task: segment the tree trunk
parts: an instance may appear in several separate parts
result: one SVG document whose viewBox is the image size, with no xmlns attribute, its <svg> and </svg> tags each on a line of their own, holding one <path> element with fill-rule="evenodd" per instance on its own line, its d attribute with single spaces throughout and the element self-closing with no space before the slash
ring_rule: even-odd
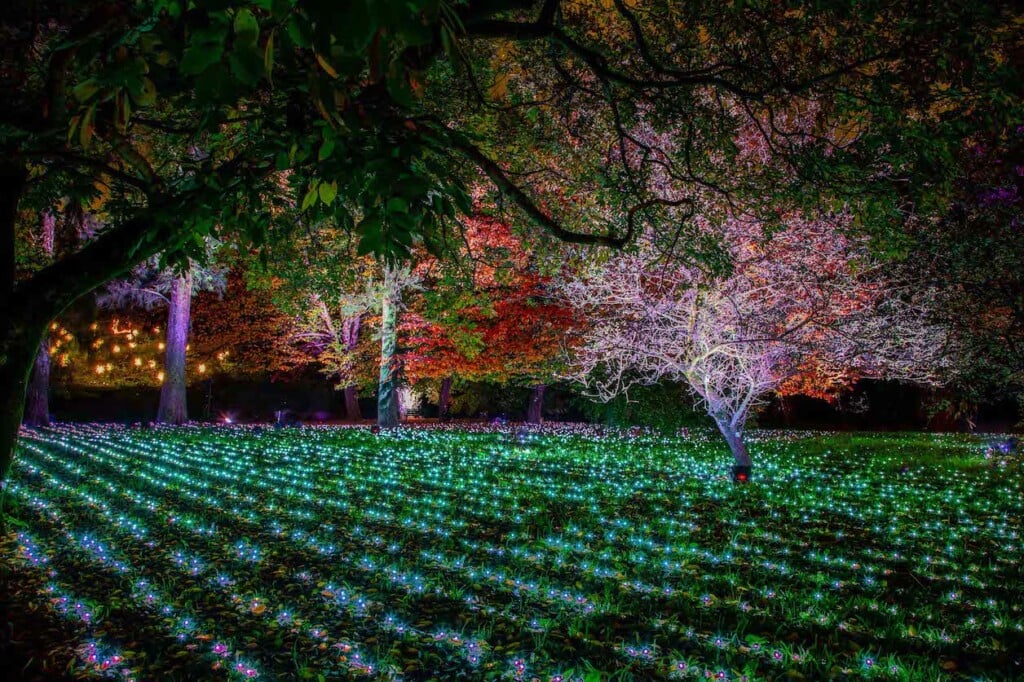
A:
<svg viewBox="0 0 1024 682">
<path fill-rule="evenodd" d="M 361 323 L 361 316 L 357 315 L 344 320 L 342 324 L 342 340 L 347 351 L 354 352 L 358 343 L 359 334 Z M 346 417 L 349 421 L 358 422 L 362 417 L 358 401 L 357 386 L 353 384 L 343 388 Z"/>
<path fill-rule="evenodd" d="M 20 306 L 16 313 L 15 305 L 26 302 L 15 295 L 16 245 L 15 228 L 20 200 L 28 175 L 26 165 L 6 146 L 0 158 L 0 533 L 6 530 L 3 502 L 9 472 L 23 415 L 25 395 L 31 368 L 48 320 L 28 323 L 33 313 L 39 314 L 39 306 Z"/>
<path fill-rule="evenodd" d="M 396 355 L 397 335 L 397 317 L 398 307 L 392 271 L 389 266 L 385 271 L 385 291 L 382 303 L 381 352 L 378 397 L 378 427 L 383 428 L 391 428 L 399 425 L 399 418 L 397 388 L 397 359 Z"/>
<path fill-rule="evenodd" d="M 31 426 L 47 426 L 51 422 L 48 408 L 50 373 L 49 339 L 47 333 L 41 341 L 37 353 L 26 398 L 27 402 L 24 417 L 24 423 Z M 40 227 L 41 245 L 48 258 L 52 259 L 55 251 L 56 217 L 51 211 L 44 211 L 41 216 Z"/>
<path fill-rule="evenodd" d="M 741 432 L 737 432 L 730 427 L 727 420 L 715 418 L 715 422 L 726 441 L 734 458 L 734 464 L 738 466 L 752 466 L 752 461 L 743 441 Z"/>
<path fill-rule="evenodd" d="M 450 416 L 452 377 L 444 377 L 441 383 L 439 391 L 438 415 L 439 421 L 443 422 L 448 421 Z"/>
<path fill-rule="evenodd" d="M 46 426 L 50 424 L 50 417 L 48 407 L 50 372 L 49 337 L 45 334 L 37 351 L 26 396 L 26 404 L 24 414 L 24 424 L 31 426 Z"/>
<path fill-rule="evenodd" d="M 164 367 L 164 376 L 156 422 L 168 424 L 181 424 L 187 421 L 186 372 L 186 354 L 188 339 L 192 290 L 192 282 L 191 273 L 174 280 L 170 294 L 166 340 L 166 347 Z"/>
<path fill-rule="evenodd" d="M 537 384 L 531 388 L 527 417 L 527 422 L 533 424 L 538 424 L 542 422 L 543 401 L 546 388 L 545 384 Z"/>
<path fill-rule="evenodd" d="M 358 399 L 357 388 L 354 384 L 344 387 L 343 391 L 346 419 L 355 422 L 361 421 L 362 417 Z"/>
<path fill-rule="evenodd" d="M 3 513 L 3 497 L 18 435 L 22 420 L 29 377 L 45 326 L 40 322 L 33 324 L 14 319 L 5 314 L 0 314 L 0 388 L 0 532 L 5 529 Z"/>
</svg>

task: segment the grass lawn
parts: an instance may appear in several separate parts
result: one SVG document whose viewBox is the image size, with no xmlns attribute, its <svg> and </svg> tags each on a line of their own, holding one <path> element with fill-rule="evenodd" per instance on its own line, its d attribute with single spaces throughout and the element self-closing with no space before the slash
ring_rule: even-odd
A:
<svg viewBox="0 0 1024 682">
<path fill-rule="evenodd" d="M 725 446 L 710 433 L 679 438 L 608 436 L 566 426 L 526 440 L 492 432 L 404 429 L 384 436 L 353 428 L 259 429 L 247 426 L 146 430 L 76 424 L 28 434 L 23 439 L 6 499 L 22 525 L 7 539 L 4 556 L 22 613 L 51 621 L 32 642 L 32 626 L 16 619 L 16 645 L 31 669 L 70 665 L 70 676 L 141 680 L 290 679 L 520 680 L 783 679 L 1024 679 L 1024 530 L 1024 479 L 1019 458 L 987 458 L 984 440 L 966 436 L 764 433 L 750 439 L 756 468 L 750 485 L 731 484 Z"/>
</svg>

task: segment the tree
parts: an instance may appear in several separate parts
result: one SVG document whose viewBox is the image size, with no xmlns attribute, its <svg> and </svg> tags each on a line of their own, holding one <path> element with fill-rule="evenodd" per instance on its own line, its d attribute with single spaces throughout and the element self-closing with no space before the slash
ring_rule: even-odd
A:
<svg viewBox="0 0 1024 682">
<path fill-rule="evenodd" d="M 314 238 L 299 239 L 276 245 L 271 252 L 273 257 L 265 263 L 254 263 L 254 282 L 271 287 L 276 305 L 292 318 L 289 329 L 282 339 L 294 364 L 304 364 L 313 359 L 325 375 L 344 391 L 347 416 L 353 421 L 361 418 L 356 393 L 360 370 L 357 361 L 357 348 L 364 323 L 373 311 L 379 311 L 381 347 L 376 372 L 378 376 L 378 426 L 395 427 L 399 422 L 398 386 L 401 380 L 401 357 L 398 351 L 399 316 L 404 307 L 403 293 L 417 286 L 418 275 L 411 266 L 355 253 L 355 242 L 341 230 L 321 226 Z"/>
<path fill-rule="evenodd" d="M 131 278 L 117 280 L 109 284 L 97 299 L 99 306 L 109 308 L 121 308 L 136 306 L 148 309 L 167 304 L 168 314 L 164 347 L 165 351 L 160 397 L 156 419 L 157 423 L 182 424 L 188 420 L 186 363 L 191 317 L 190 312 L 193 295 L 199 291 L 210 291 L 222 294 L 226 286 L 226 271 L 221 267 L 201 266 L 192 262 L 184 272 L 161 266 L 157 259 L 152 259 L 134 268 Z"/>
<path fill-rule="evenodd" d="M 250 283 L 259 288 L 270 289 L 275 306 L 288 316 L 288 323 L 277 344 L 286 357 L 285 367 L 303 366 L 314 360 L 321 372 L 343 391 L 347 418 L 355 422 L 362 418 L 358 402 L 358 383 L 356 353 L 365 319 L 379 302 L 380 296 L 373 283 L 380 280 L 379 266 L 372 257 L 356 255 L 352 238 L 330 226 L 319 226 L 314 237 L 306 237 L 275 244 L 269 252 L 271 258 L 251 263 L 249 275 Z"/>
<path fill-rule="evenodd" d="M 26 397 L 24 424 L 32 426 L 46 426 L 50 424 L 49 402 L 50 382 L 50 345 L 48 335 L 44 333 L 37 352 Z M 51 212 L 44 212 L 40 217 L 40 247 L 47 260 L 52 260 L 55 250 L 56 228 L 56 216 Z"/>
<path fill-rule="evenodd" d="M 840 186 L 869 199 L 882 225 L 895 214 L 896 187 L 931 194 L 944 186 L 946 132 L 963 136 L 957 115 L 1018 78 L 1006 66 L 1006 46 L 988 42 L 1013 16 L 999 4 L 942 0 L 924 14 L 895 1 L 856 7 L 842 1 L 789 6 L 715 2 L 655 3 L 635 10 L 620 2 L 382 0 L 344 4 L 254 1 L 196 6 L 176 0 L 143 0 L 128 4 L 15 1 L 0 25 L 5 47 L 0 76 L 0 290 L 0 473 L 6 474 L 21 420 L 28 375 L 44 330 L 70 303 L 160 251 L 179 261 L 201 251 L 202 237 L 228 227 L 255 245 L 290 225 L 274 222 L 280 180 L 304 212 L 359 231 L 361 248 L 399 261 L 418 240 L 432 249 L 443 242 L 451 218 L 471 209 L 465 186 L 481 172 L 530 221 L 559 239 L 620 247 L 647 226 L 665 225 L 686 244 L 686 196 L 652 195 L 652 168 L 664 168 L 686 185 L 710 186 L 729 196 L 785 187 L 790 201 L 813 196 L 821 186 Z M 36 273 L 15 273 L 15 215 L 25 205 L 45 194 L 103 200 L 110 219 L 95 239 Z M 788 144 L 808 131 L 771 127 L 764 132 L 803 181 L 779 184 L 771 172 L 736 172 L 733 132 L 744 120 L 768 120 L 811 99 L 817 119 L 846 122 L 856 133 L 849 145 L 810 136 L 811 145 Z M 641 119 L 661 131 L 686 123 L 679 154 L 668 155 L 627 133 Z M 939 107 L 941 118 L 918 115 Z"/>
<path fill-rule="evenodd" d="M 1008 128 L 999 127 L 977 136 L 959 152 L 964 175 L 956 185 L 953 204 L 943 216 L 913 222 L 907 232 L 913 243 L 899 265 L 905 276 L 925 282 L 939 290 L 938 312 L 956 337 L 959 349 L 956 393 L 965 400 L 957 411 L 969 413 L 975 404 L 1016 398 L 1020 406 L 1024 406 L 1024 277 L 1020 268 L 1024 258 L 1024 242 L 1021 238 L 1021 228 L 1024 223 L 1024 129 L 1018 125 Z"/>
<path fill-rule="evenodd" d="M 399 425 L 401 413 L 399 387 L 402 382 L 402 361 L 397 345 L 398 337 L 399 315 L 404 306 L 403 301 L 403 292 L 418 285 L 418 277 L 410 266 L 385 263 L 380 288 L 381 326 L 380 328 L 381 348 L 378 388 L 378 426 L 382 428 L 392 428 Z"/>
<path fill-rule="evenodd" d="M 858 377 L 870 376 L 936 383 L 949 367 L 951 356 L 945 328 L 930 321 L 924 292 L 907 291 L 885 277 L 863 241 L 845 235 L 849 216 L 841 215 L 811 219 L 789 216 L 784 230 L 766 238 L 762 224 L 736 218 L 727 222 L 724 236 L 732 263 L 728 272 L 719 275 L 696 266 L 664 261 L 650 249 L 622 255 L 566 283 L 564 297 L 590 322 L 584 327 L 571 375 L 600 400 L 608 400 L 634 385 L 652 384 L 664 379 L 685 382 L 718 427 L 739 467 L 752 465 L 742 437 L 748 417 L 770 392 L 804 389 L 822 397 L 843 389 Z M 809 387 L 800 380 L 814 377 Z"/>
<path fill-rule="evenodd" d="M 461 221 L 462 247 L 444 261 L 423 266 L 431 281 L 416 323 L 408 325 L 409 347 L 405 362 L 411 380 L 440 380 L 439 414 L 446 415 L 453 377 L 469 381 L 523 384 L 531 387 L 526 421 L 540 423 L 545 388 L 559 367 L 565 333 L 572 323 L 572 312 L 549 295 L 550 277 L 539 272 L 538 258 L 528 241 L 514 232 L 508 220 L 484 214 L 481 209 Z"/>
</svg>

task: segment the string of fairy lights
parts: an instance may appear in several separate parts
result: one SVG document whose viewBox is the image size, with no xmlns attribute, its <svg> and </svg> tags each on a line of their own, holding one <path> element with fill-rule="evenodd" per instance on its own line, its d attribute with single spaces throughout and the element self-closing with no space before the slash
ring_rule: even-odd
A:
<svg viewBox="0 0 1024 682">
<path fill-rule="evenodd" d="M 987 466 L 976 442 L 950 437 L 935 444 L 952 455 L 915 464 L 913 438 L 889 437 L 879 447 L 838 450 L 804 447 L 796 436 L 764 436 L 752 444 L 760 465 L 756 485 L 738 487 L 727 481 L 721 446 L 701 433 L 683 439 L 550 433 L 524 443 L 492 434 L 406 429 L 379 436 L 362 429 L 179 428 L 153 430 L 77 425 L 27 433 L 10 490 L 31 514 L 31 530 L 18 537 L 27 566 L 48 572 L 47 598 L 59 613 L 82 626 L 81 667 L 92 674 L 129 679 L 152 677 L 147 658 L 119 643 L 117 622 L 137 616 L 181 646 L 182 664 L 226 677 L 280 676 L 282 650 L 291 666 L 324 674 L 393 679 L 430 673 L 549 680 L 582 679 L 595 669 L 635 677 L 754 679 L 794 672 L 811 678 L 841 674 L 896 679 L 934 679 L 970 659 L 983 672 L 1024 640 L 1024 619 L 1015 596 L 1022 582 L 1019 520 L 1024 509 L 1021 479 L 1009 469 Z"/>
<path fill-rule="evenodd" d="M 159 325 L 151 327 L 114 318 L 90 324 L 88 328 L 72 331 L 57 322 L 52 323 L 49 332 L 49 351 L 53 364 L 71 373 L 70 380 L 77 385 L 127 386 L 132 385 L 158 385 L 164 381 L 163 358 L 166 348 Z M 230 361 L 230 351 L 223 350 L 195 358 L 189 363 L 188 370 L 192 378 L 203 377 L 228 368 Z"/>
</svg>

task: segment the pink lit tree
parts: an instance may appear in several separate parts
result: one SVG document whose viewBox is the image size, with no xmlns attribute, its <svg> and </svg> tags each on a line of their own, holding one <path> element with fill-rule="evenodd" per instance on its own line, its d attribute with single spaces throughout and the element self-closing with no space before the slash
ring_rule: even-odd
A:
<svg viewBox="0 0 1024 682">
<path fill-rule="evenodd" d="M 736 218 L 726 220 L 720 231 L 731 263 L 723 274 L 665 259 L 648 243 L 636 252 L 617 256 L 564 283 L 562 294 L 590 322 L 581 333 L 570 376 L 603 402 L 636 386 L 668 380 L 684 382 L 717 425 L 739 467 L 752 465 L 743 437 L 747 420 L 769 394 L 794 388 L 824 396 L 843 390 L 859 377 L 880 377 L 937 384 L 949 367 L 951 354 L 944 328 L 930 322 L 927 292 L 890 281 L 870 255 L 864 241 L 845 235 L 849 216 L 842 214 L 814 220 L 788 216 L 785 230 L 767 238 L 760 223 Z"/>
</svg>

